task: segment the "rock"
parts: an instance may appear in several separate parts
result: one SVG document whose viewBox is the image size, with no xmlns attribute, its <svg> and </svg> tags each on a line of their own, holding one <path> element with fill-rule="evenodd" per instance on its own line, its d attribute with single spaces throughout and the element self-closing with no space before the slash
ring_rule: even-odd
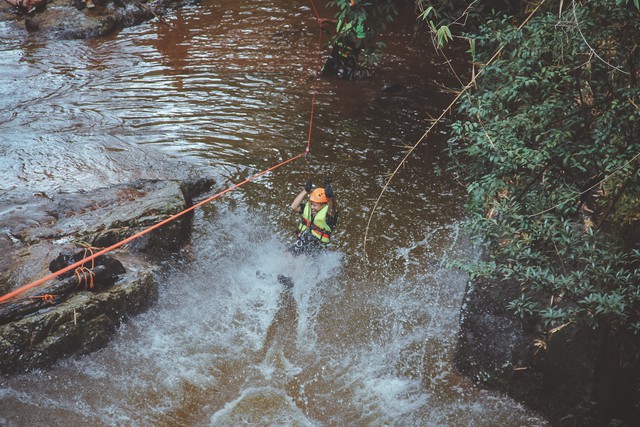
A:
<svg viewBox="0 0 640 427">
<path fill-rule="evenodd" d="M 24 284 L 32 282 L 49 274 L 49 261 L 58 256 L 61 251 L 78 251 L 78 243 L 98 247 L 107 247 L 128 237 L 181 211 L 192 203 L 192 199 L 197 192 L 206 191 L 211 185 L 211 179 L 197 184 L 168 181 L 144 181 L 94 191 L 89 194 L 59 194 L 51 195 L 10 193 L 0 200 L 0 250 L 3 255 L 0 259 L 0 294 L 4 294 Z M 192 214 L 186 215 L 128 244 L 129 251 L 143 253 L 150 256 L 164 257 L 168 251 L 184 243 L 189 237 Z"/>
<path fill-rule="evenodd" d="M 10 233 L 25 244 L 33 245 L 48 241 L 64 248 L 67 241 L 84 241 L 98 247 L 109 246 L 134 234 L 183 210 L 187 205 L 180 183 L 171 181 L 139 181 L 130 185 L 124 185 L 92 191 L 90 194 L 58 194 L 46 199 L 24 196 L 14 196 L 7 202 L 13 206 L 5 211 L 4 224 L 12 224 Z M 137 242 L 133 245 L 138 252 L 152 250 L 154 244 L 177 243 L 186 237 L 181 233 L 189 228 L 190 215 L 179 218 L 176 222 L 151 233 L 150 237 L 143 238 L 144 243 Z M 38 226 L 32 227 L 35 222 Z"/>
<path fill-rule="evenodd" d="M 474 284 L 468 288 L 462 315 L 460 336 L 454 357 L 454 364 L 459 371 L 482 386 L 498 390 L 540 412 L 555 425 L 580 426 L 631 425 L 640 418 L 640 392 L 637 386 L 640 376 L 640 337 L 623 331 L 611 331 L 603 328 L 596 330 L 578 325 L 567 325 L 545 334 L 539 320 L 532 318 L 521 320 L 506 309 L 507 303 L 518 297 L 519 287 L 505 283 L 481 283 Z"/>
<path fill-rule="evenodd" d="M 134 26 L 154 18 L 162 16 L 166 11 L 184 6 L 184 5 L 197 3 L 198 0 L 156 0 L 149 2 L 138 0 L 118 0 L 114 2 L 97 0 L 93 1 L 95 8 L 87 8 L 86 2 L 75 0 L 49 0 L 46 7 L 36 9 L 37 23 L 33 18 L 29 18 L 29 24 L 26 19 L 24 26 L 29 30 L 34 22 L 40 30 L 40 34 L 61 39 L 78 39 L 102 37 L 119 28 Z M 17 24 L 23 19 L 23 13 L 7 2 L 0 2 L 0 21 L 13 22 Z"/>
<path fill-rule="evenodd" d="M 489 283 L 480 282 L 469 285 L 461 315 L 461 329 L 454 357 L 454 364 L 459 371 L 483 386 L 509 392 L 516 400 L 525 401 L 534 409 L 541 409 L 543 403 L 535 398 L 544 388 L 544 379 L 537 369 L 543 361 L 536 345 L 536 340 L 544 338 L 536 329 L 535 322 L 524 322 L 506 310 L 507 303 L 516 296 L 509 293 L 506 287 Z M 510 385 L 514 385 L 512 391 Z"/>
<path fill-rule="evenodd" d="M 107 277 L 111 278 L 119 276 L 127 272 L 117 259 L 108 255 L 101 255 L 93 259 L 82 264 L 81 266 L 88 269 L 93 269 L 97 266 L 104 266 L 108 273 Z M 85 250 L 74 252 L 65 251 L 61 252 L 56 258 L 49 263 L 49 271 L 53 273 L 75 264 L 83 260 L 91 255 L 90 251 Z M 58 276 L 60 279 L 71 277 L 75 274 L 72 270 Z"/>
<path fill-rule="evenodd" d="M 17 321 L 0 326 L 0 374 L 12 374 L 49 366 L 60 358 L 74 354 L 84 354 L 100 348 L 106 345 L 115 332 L 116 328 L 125 317 L 138 313 L 152 305 L 157 299 L 157 286 L 150 273 L 146 272 L 128 278 L 123 282 L 99 294 L 93 294 L 89 292 L 80 292 L 61 305 Z"/>
<path fill-rule="evenodd" d="M 55 281 L 44 289 L 32 295 L 25 297 L 0 303 L 0 325 L 23 318 L 44 308 L 49 308 L 58 304 L 65 300 L 70 295 L 82 290 L 89 290 L 93 292 L 99 292 L 114 284 L 118 280 L 119 276 L 113 275 L 113 271 L 104 265 L 98 265 L 94 268 L 78 270 L 62 280 Z M 119 262 L 112 259 L 111 263 L 118 264 Z M 123 274 L 125 269 L 121 266 Z"/>
<path fill-rule="evenodd" d="M 53 279 L 1 304 L 10 315 L 0 327 L 0 373 L 9 374 L 47 366 L 63 356 L 91 351 L 106 344 L 123 318 L 146 309 L 157 299 L 157 286 L 153 279 L 155 270 L 170 256 L 174 256 L 189 239 L 193 212 L 181 216 L 118 249 L 85 264 L 96 272 L 94 292 L 85 291 L 74 274 L 62 280 Z M 85 250 L 77 247 L 94 246 L 88 253 L 122 241 L 183 211 L 198 193 L 209 189 L 214 181 L 207 179 L 192 183 L 147 180 L 93 191 L 86 194 L 18 194 L 14 192 L 0 200 L 0 249 L 3 255 L 0 259 L 0 295 L 34 282 L 83 257 Z M 34 299 L 27 296 L 40 295 Z"/>
</svg>

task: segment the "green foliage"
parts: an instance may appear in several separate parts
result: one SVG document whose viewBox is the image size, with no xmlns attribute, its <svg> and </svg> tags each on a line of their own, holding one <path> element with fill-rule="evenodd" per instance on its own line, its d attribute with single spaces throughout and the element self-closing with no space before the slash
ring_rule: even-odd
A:
<svg viewBox="0 0 640 427">
<path fill-rule="evenodd" d="M 484 18 L 490 8 L 498 5 L 502 11 L 508 11 L 516 13 L 524 6 L 526 6 L 526 2 L 511 2 L 507 1 L 503 2 L 492 0 L 461 1 L 459 0 L 416 0 L 415 2 L 418 13 L 418 19 L 426 23 L 430 31 L 433 43 L 437 48 L 441 48 L 455 38 L 454 34 L 461 33 L 463 30 L 468 32 L 474 30 Z"/>
<path fill-rule="evenodd" d="M 435 35 L 436 44 L 439 48 L 445 45 L 445 44 L 453 39 L 451 31 L 447 25 L 443 25 L 438 28 L 435 27 L 434 23 L 430 20 L 429 25 L 432 31 Z"/>
<path fill-rule="evenodd" d="M 566 7 L 559 17 L 557 8 L 539 12 L 522 30 L 517 30 L 511 16 L 496 16 L 486 21 L 472 38 L 471 50 L 480 62 L 487 61 L 500 46 L 504 46 L 501 56 L 485 67 L 474 91 L 460 103 L 461 120 L 452 125 L 451 151 L 458 171 L 467 184 L 471 228 L 490 242 L 488 261 L 468 266 L 471 274 L 505 282 L 505 286 L 516 286 L 519 297 L 508 305 L 519 316 L 539 316 L 549 328 L 568 321 L 595 326 L 603 323 L 636 331 L 640 330 L 640 252 L 630 249 L 632 243 L 624 239 L 626 227 L 640 221 L 640 57 L 640 13 L 626 1 L 594 0 Z"/>
<path fill-rule="evenodd" d="M 426 0 L 416 0 L 416 6 L 419 11 L 418 19 L 426 22 L 430 31 L 433 43 L 436 47 L 441 48 L 447 43 L 454 39 L 450 26 L 456 22 L 455 16 L 457 9 L 455 2 L 448 1 L 442 2 L 434 2 Z M 463 15 L 466 12 L 458 12 Z"/>
<path fill-rule="evenodd" d="M 386 30 L 388 24 L 391 23 L 398 14 L 396 6 L 397 0 L 355 0 L 353 6 L 351 6 L 351 0 L 330 0 L 325 4 L 329 7 L 337 7 L 338 11 L 335 17 L 339 23 L 344 23 L 349 22 L 355 28 L 359 26 L 364 27 L 367 34 L 367 45 L 370 45 L 375 35 L 380 33 Z M 375 51 L 384 48 L 382 42 L 377 42 L 375 46 L 367 48 L 370 52 L 365 52 L 371 55 L 375 55 L 380 53 Z"/>
</svg>

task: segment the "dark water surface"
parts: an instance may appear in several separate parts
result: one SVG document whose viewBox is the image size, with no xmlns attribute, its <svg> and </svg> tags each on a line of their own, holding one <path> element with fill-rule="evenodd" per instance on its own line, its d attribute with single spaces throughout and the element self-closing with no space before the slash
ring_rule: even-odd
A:
<svg viewBox="0 0 640 427">
<path fill-rule="evenodd" d="M 326 425 L 515 426 L 545 425 L 542 421 L 505 396 L 479 390 L 453 372 L 451 363 L 466 275 L 445 268 L 446 260 L 477 251 L 466 242 L 459 225 L 464 194 L 452 175 L 434 172 L 446 168 L 444 127 L 419 147 L 383 197 L 370 228 L 365 258 L 363 240 L 368 215 L 389 173 L 450 99 L 445 87 L 458 86 L 443 57 L 435 54 L 427 41 L 394 32 L 384 35 L 388 53 L 372 77 L 354 82 L 318 80 L 310 157 L 292 162 L 197 212 L 191 246 L 162 279 L 160 301 L 153 309 L 125 323 L 107 349 L 62 362 L 48 370 L 0 380 L 0 425 L 103 425 L 148 426 Z M 87 190 L 142 178 L 178 179 L 215 176 L 221 190 L 304 150 L 307 140 L 315 72 L 318 68 L 318 30 L 309 3 L 293 1 L 206 1 L 167 16 L 172 28 L 155 21 L 100 40 L 46 42 L 33 35 L 0 38 L 0 194 Z M 332 250 L 314 261 L 283 256 L 295 220 L 287 207 L 309 176 L 321 184 L 326 175 L 332 176 L 342 214 Z M 279 273 L 293 277 L 293 291 L 285 293 L 276 278 Z M 385 93 L 381 88 L 394 84 L 399 90 Z"/>
</svg>

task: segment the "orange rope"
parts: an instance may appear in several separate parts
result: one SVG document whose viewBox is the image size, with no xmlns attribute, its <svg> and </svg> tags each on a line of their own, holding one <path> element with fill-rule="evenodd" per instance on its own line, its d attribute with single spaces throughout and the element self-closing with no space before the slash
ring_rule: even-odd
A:
<svg viewBox="0 0 640 427">
<path fill-rule="evenodd" d="M 309 124 L 307 144 L 304 152 L 290 158 L 250 177 L 176 214 L 169 217 L 164 220 L 125 239 L 97 252 L 90 251 L 91 255 L 79 261 L 20 288 L 19 288 L 0 297 L 0 303 L 5 301 L 28 290 L 40 285 L 62 274 L 72 270 L 77 269 L 82 266 L 87 262 L 116 249 L 176 219 L 206 204 L 235 189 L 293 161 L 308 154 L 310 150 L 311 138 L 317 90 L 317 78 L 314 78 L 313 93 L 311 103 L 311 111 Z M 319 23 L 318 58 L 321 59 L 322 35 L 321 24 L 320 19 L 313 0 L 310 1 Z M 79 277 L 80 273 L 76 270 L 75 274 Z"/>
<path fill-rule="evenodd" d="M 49 294 L 43 294 L 45 295 L 33 296 L 28 297 L 31 299 L 41 299 L 45 302 L 47 302 L 53 305 L 55 301 L 55 295 Z"/>
<path fill-rule="evenodd" d="M 314 2 L 313 0 L 310 0 L 311 6 L 317 19 L 318 19 L 319 21 L 320 17 Z"/>
<path fill-rule="evenodd" d="M 83 285 L 85 286 L 85 289 L 92 290 L 94 286 L 94 282 L 95 274 L 91 269 L 82 266 L 77 268 L 74 273 L 78 281 L 76 289 Z M 93 264 L 93 259 L 92 262 Z"/>
</svg>

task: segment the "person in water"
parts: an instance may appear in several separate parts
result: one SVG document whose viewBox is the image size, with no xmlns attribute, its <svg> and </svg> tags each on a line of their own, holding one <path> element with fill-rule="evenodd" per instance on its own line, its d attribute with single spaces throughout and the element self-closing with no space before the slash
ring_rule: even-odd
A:
<svg viewBox="0 0 640 427">
<path fill-rule="evenodd" d="M 313 189 L 313 183 L 309 179 L 304 188 L 295 198 L 291 205 L 291 209 L 300 215 L 300 221 L 298 226 L 296 243 L 290 250 L 294 255 L 298 255 L 302 253 L 315 253 L 326 246 L 330 241 L 332 232 L 337 223 L 338 217 L 330 178 L 327 178 L 324 188 L 317 188 Z M 304 200 L 308 197 L 308 201 Z"/>
</svg>

